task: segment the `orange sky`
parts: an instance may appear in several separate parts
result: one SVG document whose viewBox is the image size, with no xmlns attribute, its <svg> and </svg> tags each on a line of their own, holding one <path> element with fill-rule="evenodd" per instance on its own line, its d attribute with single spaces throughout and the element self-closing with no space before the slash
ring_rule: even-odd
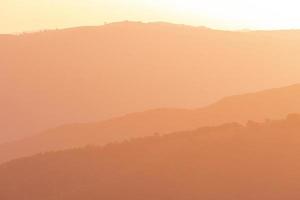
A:
<svg viewBox="0 0 300 200">
<path fill-rule="evenodd" d="M 200 26 L 202 25 L 220 29 L 277 29 L 300 28 L 300 14 L 299 10 L 300 4 L 298 0 L 223 0 L 124 0 L 25 0 L 0 0 L 0 32 L 5 33 L 58 28 L 87 25 L 100 25 L 106 22 L 111 22 L 128 20 L 139 21 L 163 21 L 188 24 Z"/>
</svg>

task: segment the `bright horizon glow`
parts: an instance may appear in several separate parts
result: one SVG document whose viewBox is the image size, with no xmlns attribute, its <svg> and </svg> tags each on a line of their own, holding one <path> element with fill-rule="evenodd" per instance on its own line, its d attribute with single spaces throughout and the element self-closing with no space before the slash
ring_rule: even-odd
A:
<svg viewBox="0 0 300 200">
<path fill-rule="evenodd" d="M 279 0 L 275 1 L 265 0 L 170 0 L 132 0 L 128 1 L 122 0 L 43 0 L 2 0 L 0 3 L 0 33 L 10 33 L 26 31 L 61 28 L 90 25 L 100 25 L 106 22 L 107 23 L 126 20 L 147 22 L 160 21 L 198 26 L 205 26 L 218 29 L 232 30 L 241 29 L 300 29 L 300 11 L 299 13 L 300 2 L 296 0 Z"/>
</svg>

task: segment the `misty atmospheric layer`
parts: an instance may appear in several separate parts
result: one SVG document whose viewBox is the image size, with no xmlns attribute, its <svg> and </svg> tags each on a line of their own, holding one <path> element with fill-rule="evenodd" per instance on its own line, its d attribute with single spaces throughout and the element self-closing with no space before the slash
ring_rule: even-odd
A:
<svg viewBox="0 0 300 200">
<path fill-rule="evenodd" d="M 0 200 L 198 200 L 203 199 L 220 200 L 300 200 L 300 67 L 300 18 L 298 1 L 289 0 L 283 1 L 209 0 L 119 1 L 90 0 L 86 1 L 53 0 L 34 1 L 2 0 L 0 4 L 0 18 L 5 19 L 0 26 Z"/>
</svg>

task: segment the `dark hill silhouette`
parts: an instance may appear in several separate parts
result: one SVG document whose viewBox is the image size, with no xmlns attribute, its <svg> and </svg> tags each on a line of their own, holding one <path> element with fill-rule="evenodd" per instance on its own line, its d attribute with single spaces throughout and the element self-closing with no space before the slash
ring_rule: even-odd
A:
<svg viewBox="0 0 300 200">
<path fill-rule="evenodd" d="M 263 121 L 269 118 L 276 119 L 280 119 L 290 113 L 296 112 L 300 112 L 300 106 L 299 102 L 300 96 L 300 85 L 294 85 L 287 87 L 274 89 L 253 93 L 229 97 L 225 98 L 218 102 L 207 107 L 193 110 L 175 109 L 160 109 L 130 114 L 117 118 L 96 123 L 76 124 L 67 125 L 52 129 L 35 136 L 15 142 L 0 145 L 0 162 L 6 161 L 11 159 L 35 154 L 41 152 L 84 146 L 91 144 L 96 145 L 100 145 L 115 141 L 119 141 L 133 137 L 141 137 L 151 135 L 155 133 L 163 134 L 177 131 L 194 129 L 203 126 L 212 126 L 232 122 L 245 123 L 249 120 L 259 121 Z"/>
<path fill-rule="evenodd" d="M 153 136 L 110 145 L 101 148 L 93 147 L 43 154 L 28 158 L 16 160 L 0 166 L 0 200 L 7 200 L 80 200 L 84 199 L 95 200 L 101 199 L 112 200 L 121 199 L 142 200 L 165 199 L 185 199 L 189 200 L 210 199 L 219 199 L 230 200 L 234 199 L 253 200 L 261 199 L 276 200 L 286 199 L 297 200 L 300 196 L 300 175 L 299 171 L 300 163 L 299 155 L 300 149 L 300 115 L 292 114 L 286 120 L 270 121 L 263 123 L 249 122 L 247 126 L 236 124 L 226 124 L 221 126 L 201 128 L 195 131 L 185 132 L 180 132 L 163 136 Z"/>
<path fill-rule="evenodd" d="M 30 135 L 63 124 L 77 122 L 87 122 L 107 119 L 127 113 L 161 107 L 193 108 L 207 105 L 224 96 L 292 84 L 300 81 L 299 67 L 300 37 L 299 31 L 269 31 L 241 32 L 219 31 L 209 29 L 163 23 L 145 23 L 122 22 L 96 27 L 83 27 L 17 35 L 0 35 L 0 89 L 1 93 L 0 106 L 0 120 L 1 126 L 0 143 L 8 140 Z"/>
</svg>

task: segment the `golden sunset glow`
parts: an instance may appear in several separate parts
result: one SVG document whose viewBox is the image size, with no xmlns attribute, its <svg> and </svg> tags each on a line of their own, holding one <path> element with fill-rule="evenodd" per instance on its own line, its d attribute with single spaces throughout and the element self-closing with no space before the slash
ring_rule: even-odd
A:
<svg viewBox="0 0 300 200">
<path fill-rule="evenodd" d="M 106 22 L 111 22 L 128 20 L 149 22 L 150 21 L 166 21 L 176 23 L 181 23 L 199 26 L 206 26 L 221 29 L 281 29 L 300 28 L 300 14 L 299 9 L 300 5 L 299 1 L 293 0 L 280 0 L 276 1 L 266 0 L 212 0 L 208 1 L 202 0 L 132 0 L 128 1 L 120 0 L 87 0 L 83 1 L 79 0 L 30 0 L 26 1 L 16 0 L 2 0 L 0 3 L 0 18 L 6 20 L 1 20 L 0 25 L 0 32 L 15 32 L 45 29 L 59 28 L 84 25 L 100 25 Z"/>
<path fill-rule="evenodd" d="M 0 200 L 206 200 L 210 199 L 227 200 L 300 200 L 300 55 L 300 0 L 294 0 L 0 0 Z"/>
</svg>

